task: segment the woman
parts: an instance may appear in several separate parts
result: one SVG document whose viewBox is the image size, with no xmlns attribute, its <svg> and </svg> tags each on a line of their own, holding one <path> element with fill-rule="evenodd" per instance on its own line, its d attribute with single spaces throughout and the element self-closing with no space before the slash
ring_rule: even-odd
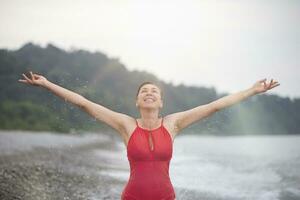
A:
<svg viewBox="0 0 300 200">
<path fill-rule="evenodd" d="M 177 113 L 170 114 L 164 117 L 159 117 L 160 110 L 163 106 L 162 89 L 152 82 L 144 82 L 138 89 L 136 97 L 136 106 L 139 110 L 141 118 L 136 119 L 124 114 L 113 111 L 101 105 L 95 103 L 78 94 L 57 85 L 49 81 L 43 76 L 30 72 L 30 78 L 23 74 L 24 79 L 18 81 L 31 85 L 44 87 L 60 97 L 78 106 L 98 120 L 107 124 L 116 130 L 122 138 L 127 149 L 127 155 L 130 166 L 130 177 L 122 193 L 121 200 L 175 200 L 175 193 L 169 177 L 169 164 L 172 156 L 174 139 L 179 132 L 193 123 L 210 115 L 224 108 L 232 105 L 254 95 L 265 92 L 281 84 L 271 79 L 270 83 L 266 83 L 266 79 L 259 80 L 251 88 L 221 98 L 210 103 Z"/>
</svg>

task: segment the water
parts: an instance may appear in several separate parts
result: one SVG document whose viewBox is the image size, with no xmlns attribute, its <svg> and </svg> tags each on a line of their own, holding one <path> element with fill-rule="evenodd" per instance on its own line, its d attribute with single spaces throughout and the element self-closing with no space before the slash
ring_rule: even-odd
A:
<svg viewBox="0 0 300 200">
<path fill-rule="evenodd" d="M 287 196 L 294 196 L 300 198 L 300 136 L 261 136 L 227 137 L 203 137 L 189 136 L 180 138 L 175 145 L 176 152 L 174 156 L 173 165 L 171 172 L 175 186 L 194 190 L 211 194 L 226 199 L 247 199 L 268 200 L 283 199 Z"/>
<path fill-rule="evenodd" d="M 4 130 L 0 130 L 0 155 L 5 155 L 12 154 L 19 151 L 23 152 L 24 151 L 28 151 L 40 147 L 49 148 L 47 149 L 62 147 L 68 147 L 72 148 L 72 146 L 87 144 L 91 143 L 96 140 L 108 141 L 109 137 L 103 134 L 85 133 L 80 135 L 64 134 L 54 134 L 50 132 L 41 132 L 19 131 L 15 130 L 11 131 Z"/>
<path fill-rule="evenodd" d="M 300 200 L 300 136 L 191 136 L 182 134 L 177 136 L 174 142 L 173 157 L 170 164 L 170 177 L 175 190 L 177 200 L 193 200 L 197 199 L 214 200 Z M 74 199 L 118 199 L 129 177 L 129 164 L 127 158 L 125 145 L 120 138 L 115 139 L 107 134 L 61 135 L 40 132 L 36 133 L 12 131 L 14 132 L 0 132 L 0 171 L 4 170 L 17 180 L 5 179 L 9 183 L 4 186 L 11 186 L 12 195 L 18 191 L 29 195 L 37 193 L 36 198 L 27 199 L 55 199 L 52 189 L 57 187 L 61 188 L 56 196 Z M 38 183 L 45 186 L 44 190 L 34 187 L 27 187 L 30 183 L 34 185 Z M 111 148 L 116 143 L 118 148 Z M 44 148 L 50 151 L 40 151 Z M 2 193 L 10 190 L 2 190 Z M 40 198 L 42 194 L 46 198 Z"/>
<path fill-rule="evenodd" d="M 192 136 L 184 135 L 175 137 L 173 157 L 170 166 L 170 176 L 178 199 L 218 199 L 269 200 L 289 200 L 300 199 L 300 136 Z M 129 176 L 129 165 L 127 159 L 125 145 L 120 143 L 120 152 L 113 156 L 115 161 L 123 164 L 124 168 L 104 171 L 100 172 L 124 180 L 128 180 Z"/>
</svg>

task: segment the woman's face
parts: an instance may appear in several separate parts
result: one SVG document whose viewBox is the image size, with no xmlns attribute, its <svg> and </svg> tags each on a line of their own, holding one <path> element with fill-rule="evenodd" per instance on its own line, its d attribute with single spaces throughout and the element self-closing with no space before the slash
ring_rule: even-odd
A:
<svg viewBox="0 0 300 200">
<path fill-rule="evenodd" d="M 162 108 L 162 104 L 161 93 L 160 89 L 155 85 L 151 84 L 144 84 L 140 89 L 137 98 L 136 104 L 138 107 L 149 108 Z"/>
</svg>

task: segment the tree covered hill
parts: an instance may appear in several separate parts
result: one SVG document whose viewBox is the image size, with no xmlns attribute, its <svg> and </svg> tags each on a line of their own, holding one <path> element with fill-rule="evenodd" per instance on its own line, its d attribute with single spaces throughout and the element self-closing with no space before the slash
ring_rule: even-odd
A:
<svg viewBox="0 0 300 200">
<path fill-rule="evenodd" d="M 113 130 L 102 122 L 97 121 L 75 106 L 52 94 L 44 88 L 28 86 L 17 81 L 23 76 L 21 74 L 30 71 L 41 74 L 51 81 L 76 92 L 95 102 L 115 111 L 121 112 L 136 117 L 140 117 L 135 105 L 135 98 L 138 86 L 144 81 L 155 81 L 163 88 L 164 98 L 164 106 L 161 114 L 164 116 L 170 113 L 186 110 L 204 104 L 208 103 L 228 94 L 217 94 L 215 88 L 188 86 L 182 84 L 177 86 L 159 79 L 154 75 L 145 71 L 130 71 L 116 58 L 111 58 L 100 52 L 90 52 L 83 50 L 66 51 L 50 44 L 43 48 L 35 44 L 29 43 L 17 50 L 0 49 L 0 129 L 43 130 L 61 132 Z M 183 131 L 192 134 L 215 134 L 219 135 L 238 134 L 300 134 L 300 99 L 291 99 L 265 93 L 254 96 L 240 103 L 224 109 L 192 125 Z M 170 70 L 175 70 L 170 66 Z"/>
</svg>

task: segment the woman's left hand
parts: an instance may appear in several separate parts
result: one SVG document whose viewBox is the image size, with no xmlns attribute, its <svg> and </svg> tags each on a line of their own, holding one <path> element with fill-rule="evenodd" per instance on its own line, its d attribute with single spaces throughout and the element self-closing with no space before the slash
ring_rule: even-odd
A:
<svg viewBox="0 0 300 200">
<path fill-rule="evenodd" d="M 260 80 L 255 83 L 252 87 L 252 88 L 255 92 L 257 94 L 265 92 L 271 89 L 280 85 L 277 81 L 273 81 L 273 79 L 271 79 L 270 83 L 266 83 L 266 78 L 261 80 Z"/>
</svg>

